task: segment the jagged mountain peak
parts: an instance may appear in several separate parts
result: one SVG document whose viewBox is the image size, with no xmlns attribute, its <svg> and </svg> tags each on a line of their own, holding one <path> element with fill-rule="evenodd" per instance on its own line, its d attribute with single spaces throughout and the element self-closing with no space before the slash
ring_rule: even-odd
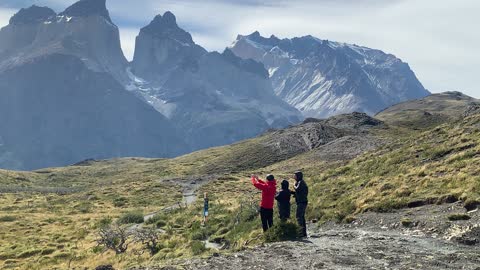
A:
<svg viewBox="0 0 480 270">
<path fill-rule="evenodd" d="M 168 11 L 164 13 L 163 18 L 163 22 L 168 25 L 172 25 L 177 26 L 176 18 L 174 14 L 172 12 Z"/>
<path fill-rule="evenodd" d="M 373 114 L 393 104 L 407 100 L 424 97 L 430 93 L 421 84 L 407 64 L 394 56 L 379 50 L 356 45 L 320 39 L 310 35 L 299 37 L 279 39 L 274 36 L 267 38 L 262 36 L 257 31 L 249 35 L 245 36 L 240 35 L 230 48 L 236 55 L 244 59 L 253 59 L 264 64 L 268 71 L 276 94 L 287 102 L 303 112 L 306 117 L 324 118 L 339 114 L 357 111 Z"/>
<path fill-rule="evenodd" d="M 228 48 L 226 48 L 222 54 L 223 58 L 226 60 L 239 68 L 244 71 L 258 75 L 263 78 L 268 79 L 269 77 L 268 71 L 265 68 L 263 64 L 254 60 L 250 59 L 243 59 L 237 56 Z"/>
<path fill-rule="evenodd" d="M 41 7 L 34 5 L 30 6 L 32 7 L 27 8 L 23 8 L 19 11 L 10 19 L 9 23 L 13 25 L 24 24 L 38 23 L 39 22 L 44 21 L 53 16 L 56 16 L 56 13 L 51 9 L 47 7 Z"/>
<path fill-rule="evenodd" d="M 141 29 L 141 34 L 148 34 L 156 37 L 163 38 L 172 38 L 183 43 L 194 44 L 192 36 L 187 32 L 179 27 L 177 23 L 175 15 L 171 12 L 167 10 L 162 17 L 162 15 L 158 15 L 151 21 L 149 25 Z"/>
<path fill-rule="evenodd" d="M 106 0 L 80 0 L 69 7 L 63 12 L 60 15 L 75 17 L 80 17 L 93 16 L 95 15 L 104 17 L 107 21 L 112 22 L 108 11 L 106 5 Z"/>
<path fill-rule="evenodd" d="M 178 27 L 175 15 L 169 11 L 166 11 L 163 16 L 159 14 L 155 16 L 151 23 L 150 22 L 149 26 L 153 26 L 165 28 L 174 28 Z"/>
<path fill-rule="evenodd" d="M 259 31 L 256 31 L 248 35 L 238 35 L 235 43 L 241 41 L 245 40 L 252 41 L 259 44 L 263 45 L 274 46 L 278 45 L 282 40 L 275 36 L 276 35 L 271 35 L 269 38 L 263 37 Z"/>
<path fill-rule="evenodd" d="M 261 35 L 259 31 L 255 31 L 251 34 L 247 36 L 249 37 L 256 38 L 257 37 L 261 37 Z"/>
<path fill-rule="evenodd" d="M 4 28 L 0 32 L 0 52 L 2 57 L 0 61 L 0 69 L 9 68 L 23 64 L 41 56 L 57 53 L 75 56 L 81 59 L 91 70 L 109 72 L 119 80 L 127 81 L 128 77 L 124 74 L 127 63 L 120 46 L 119 29 L 111 22 L 106 5 L 106 0 L 80 0 L 58 15 L 52 10 L 48 8 L 35 6 L 19 11 L 11 20 L 14 24 Z M 16 24 L 23 24 L 29 22 L 26 27 L 16 27 Z"/>
</svg>

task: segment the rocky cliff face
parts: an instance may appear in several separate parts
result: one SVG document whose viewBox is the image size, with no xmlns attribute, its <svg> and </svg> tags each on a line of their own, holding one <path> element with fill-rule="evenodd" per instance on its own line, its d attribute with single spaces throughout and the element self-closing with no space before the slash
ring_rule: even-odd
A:
<svg viewBox="0 0 480 270">
<path fill-rule="evenodd" d="M 0 89 L 2 98 L 0 100 L 0 135 L 3 141 L 3 147 L 0 147 L 0 156 L 10 156 L 0 161 L 16 169 L 31 169 L 70 164 L 89 158 L 99 159 L 129 156 L 173 156 L 187 151 L 175 129 L 162 115 L 127 91 L 109 74 L 90 71 L 79 59 L 72 56 L 56 54 L 36 58 L 31 62 L 0 73 Z"/>
<path fill-rule="evenodd" d="M 0 30 L 0 70 L 8 69 L 28 62 L 40 56 L 57 53 L 74 56 L 80 59 L 92 70 L 112 74 L 118 81 L 127 81 L 125 70 L 128 63 L 121 49 L 118 28 L 112 23 L 105 5 L 105 0 L 81 0 L 58 15 L 50 8 L 33 6 L 27 9 L 23 9 L 13 16 L 9 25 Z"/>
<path fill-rule="evenodd" d="M 268 74 L 261 64 L 251 60 L 243 60 L 227 50 L 221 54 L 216 52 L 210 53 L 193 42 L 191 35 L 178 27 L 175 16 L 168 11 L 162 16 L 158 16 L 147 26 L 142 29 L 137 39 L 137 44 L 130 74 L 132 81 L 127 88 L 142 97 L 156 109 L 174 122 L 184 132 L 191 147 L 195 149 L 230 143 L 256 135 L 272 127 L 283 127 L 300 121 L 301 117 L 299 112 L 274 95 L 268 78 Z"/>
<path fill-rule="evenodd" d="M 88 158 L 96 159 L 129 156 L 142 156 L 159 157 L 174 156 L 188 151 L 183 139 L 169 120 L 131 93 L 125 91 L 123 83 L 128 80 L 126 73 L 127 62 L 121 50 L 117 27 L 111 22 L 103 0 L 82 0 L 58 15 L 52 9 L 35 6 L 22 10 L 12 17 L 9 25 L 0 30 L 0 127 L 0 167 L 19 169 L 34 169 L 44 167 L 66 165 Z"/>
<path fill-rule="evenodd" d="M 264 64 L 268 70 L 276 94 L 284 100 L 298 109 L 307 117 L 315 117 L 324 118 L 334 115 L 356 111 L 368 113 L 372 115 L 389 106 L 404 101 L 423 97 L 429 94 L 417 79 L 407 64 L 394 56 L 381 51 L 359 46 L 317 39 L 311 36 L 291 39 L 280 39 L 274 36 L 266 39 L 256 32 L 247 36 L 239 36 L 230 48 L 237 56 L 246 59 L 253 59 Z"/>
<path fill-rule="evenodd" d="M 81 0 L 58 14 L 49 8 L 34 6 L 21 10 L 11 18 L 10 24 L 0 30 L 0 93 L 2 100 L 0 123 L 0 168 L 33 169 L 42 167 L 67 165 L 84 159 L 129 156 L 164 157 L 174 156 L 207 147 L 228 144 L 257 135 L 273 127 L 282 127 L 301 121 L 302 114 L 274 95 L 266 71 L 262 65 L 252 60 L 243 60 L 227 50 L 223 53 L 210 53 L 194 43 L 190 34 L 178 27 L 175 16 L 169 12 L 157 17 L 147 26 L 142 29 L 138 37 L 134 61 L 128 64 L 121 50 L 118 28 L 112 22 L 104 0 Z"/>
</svg>

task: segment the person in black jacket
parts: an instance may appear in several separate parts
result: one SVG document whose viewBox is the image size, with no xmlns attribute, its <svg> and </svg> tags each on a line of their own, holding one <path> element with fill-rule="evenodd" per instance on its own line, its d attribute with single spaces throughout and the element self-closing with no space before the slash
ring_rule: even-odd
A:
<svg viewBox="0 0 480 270">
<path fill-rule="evenodd" d="M 294 178 L 296 182 L 294 186 L 295 190 L 292 194 L 294 194 L 297 206 L 296 214 L 296 218 L 298 223 L 302 230 L 300 235 L 303 237 L 307 237 L 307 232 L 305 214 L 308 203 L 308 187 L 303 178 L 303 173 L 299 171 L 294 173 Z"/>
<path fill-rule="evenodd" d="M 287 180 L 283 180 L 281 184 L 281 191 L 276 194 L 275 198 L 278 203 L 279 214 L 280 218 L 281 221 L 285 221 L 290 218 L 291 205 L 290 202 L 291 197 L 291 193 L 289 189 L 289 183 Z"/>
</svg>

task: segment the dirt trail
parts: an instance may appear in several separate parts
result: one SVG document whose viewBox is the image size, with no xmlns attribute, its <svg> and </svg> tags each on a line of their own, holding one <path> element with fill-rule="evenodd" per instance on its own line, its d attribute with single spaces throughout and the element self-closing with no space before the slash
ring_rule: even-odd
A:
<svg viewBox="0 0 480 270">
<path fill-rule="evenodd" d="M 179 185 L 182 189 L 182 193 L 183 197 L 182 202 L 178 202 L 159 211 L 147 214 L 144 218 L 146 221 L 161 212 L 174 210 L 181 207 L 187 207 L 191 205 L 196 202 L 198 196 L 197 191 L 204 185 L 215 179 L 215 176 L 210 175 L 208 176 L 192 177 L 184 179 L 178 179 L 158 180 L 164 183 L 170 183 L 174 185 Z"/>
<path fill-rule="evenodd" d="M 163 212 L 170 211 L 183 207 L 187 207 L 191 205 L 196 202 L 198 196 L 197 191 L 204 185 L 215 179 L 215 176 L 209 175 L 210 176 L 192 177 L 185 179 L 178 178 L 178 179 L 166 179 L 158 180 L 164 183 L 170 183 L 175 185 L 179 185 L 182 189 L 182 202 L 178 202 L 174 204 L 157 211 L 148 214 L 144 216 L 144 223 L 156 215 Z M 142 228 L 144 224 L 136 224 L 129 227 L 129 231 L 133 232 L 134 231 Z M 216 245 L 208 242 L 207 245 L 210 245 L 210 248 L 217 248 Z M 163 233 L 165 233 L 165 230 L 158 229 Z"/>
</svg>

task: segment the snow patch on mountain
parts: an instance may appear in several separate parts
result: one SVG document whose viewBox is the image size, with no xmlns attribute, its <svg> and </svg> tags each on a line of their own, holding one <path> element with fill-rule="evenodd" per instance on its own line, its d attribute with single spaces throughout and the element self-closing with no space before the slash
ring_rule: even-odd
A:
<svg viewBox="0 0 480 270">
<path fill-rule="evenodd" d="M 166 117 L 170 119 L 177 106 L 173 103 L 169 103 L 168 101 L 161 99 L 159 94 L 163 88 L 159 87 L 154 87 L 150 86 L 151 84 L 144 79 L 137 76 L 132 72 L 131 67 L 128 67 L 126 70 L 128 76 L 130 80 L 125 86 L 126 90 L 136 93 L 142 99 L 156 110 Z"/>
</svg>

